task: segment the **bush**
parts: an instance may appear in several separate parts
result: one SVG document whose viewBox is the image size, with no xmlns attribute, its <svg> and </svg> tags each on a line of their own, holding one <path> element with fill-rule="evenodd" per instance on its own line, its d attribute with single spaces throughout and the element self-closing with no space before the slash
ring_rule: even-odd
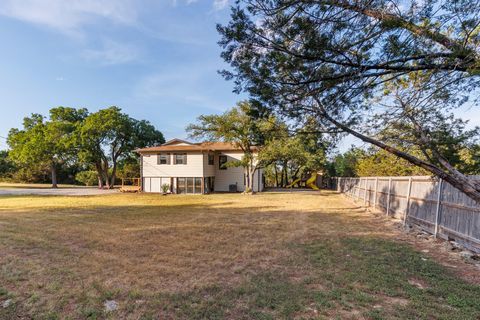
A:
<svg viewBox="0 0 480 320">
<path fill-rule="evenodd" d="M 167 193 L 170 191 L 170 185 L 168 184 L 163 184 L 161 185 L 162 191 L 162 192 L 166 194 Z"/>
<path fill-rule="evenodd" d="M 76 174 L 75 179 L 79 182 L 87 186 L 93 186 L 97 184 L 98 182 L 98 176 L 96 171 L 88 170 L 90 171 L 82 171 Z"/>
</svg>

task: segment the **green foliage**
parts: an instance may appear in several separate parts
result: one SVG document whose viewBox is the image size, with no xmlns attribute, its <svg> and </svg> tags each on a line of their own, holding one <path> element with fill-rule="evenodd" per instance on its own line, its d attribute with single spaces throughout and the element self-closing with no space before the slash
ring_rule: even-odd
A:
<svg viewBox="0 0 480 320">
<path fill-rule="evenodd" d="M 7 141 L 10 147 L 8 158 L 17 168 L 16 172 L 11 175 L 16 180 L 37 182 L 45 180 L 44 174 L 46 170 L 50 170 L 54 186 L 58 173 L 62 180 L 73 181 L 77 173 L 89 167 L 93 167 L 102 178 L 101 185 L 105 183 L 109 186 L 114 184 L 118 165 L 120 161 L 120 176 L 125 177 L 139 177 L 139 171 L 138 160 L 130 161 L 135 158 L 134 149 L 164 143 L 164 138 L 161 132 L 157 131 L 148 121 L 133 119 L 116 107 L 112 107 L 89 114 L 86 109 L 77 109 L 65 107 L 57 107 L 50 110 L 48 119 L 37 113 L 25 118 L 22 129 L 11 128 Z M 80 174 L 81 179 L 83 183 L 85 178 Z M 0 171 L 3 163 L 0 159 Z"/>
<path fill-rule="evenodd" d="M 329 176 L 347 177 L 364 176 L 400 176 L 423 175 L 429 175 L 429 172 L 383 150 L 375 148 L 364 149 L 351 147 L 353 148 L 342 154 L 336 155 L 328 165 L 328 169 Z M 457 159 L 450 159 L 451 163 L 461 172 L 468 175 L 480 174 L 480 167 L 479 146 L 473 146 L 470 148 L 461 149 Z M 409 152 L 420 158 L 424 157 L 420 150 L 410 150 Z"/>
<path fill-rule="evenodd" d="M 241 101 L 235 107 L 221 115 L 204 115 L 199 117 L 197 124 L 191 124 L 187 129 L 193 138 L 202 138 L 213 141 L 219 140 L 233 143 L 244 151 L 245 155 L 241 161 L 229 161 L 225 167 L 240 166 L 246 168 L 247 177 L 253 176 L 253 172 L 258 168 L 274 167 L 282 172 L 284 184 L 286 184 L 289 177 L 295 177 L 303 172 L 322 169 L 325 164 L 326 142 L 321 134 L 315 132 L 315 124 L 311 118 L 307 119 L 305 126 L 292 137 L 287 124 L 263 111 L 261 105 L 252 101 Z M 253 149 L 258 146 L 258 153 L 254 154 Z M 273 175 L 268 175 L 271 181 Z"/>
<path fill-rule="evenodd" d="M 170 185 L 168 184 L 162 184 L 161 186 L 162 192 L 166 194 L 167 193 L 168 193 L 170 189 Z"/>
<path fill-rule="evenodd" d="M 253 108 L 250 102 L 246 101 L 241 101 L 233 108 L 220 115 L 202 115 L 197 119 L 197 123 L 188 125 L 187 130 L 192 138 L 201 138 L 210 141 L 222 141 L 234 144 L 244 152 L 244 156 L 240 161 L 228 162 L 224 165 L 227 167 L 232 166 L 240 166 L 244 168 L 247 179 L 247 185 L 250 190 L 253 190 L 253 180 L 254 172 L 259 168 L 265 166 L 260 157 L 257 157 L 254 150 L 258 143 L 274 133 L 278 123 L 275 118 L 255 119 L 252 115 Z"/>
<path fill-rule="evenodd" d="M 97 172 L 92 170 L 87 170 L 89 171 L 82 171 L 76 174 L 75 179 L 79 182 L 86 186 L 94 186 L 98 181 L 98 176 Z"/>
<path fill-rule="evenodd" d="M 352 147 L 352 148 L 343 154 L 336 155 L 333 159 L 331 165 L 332 169 L 329 173 L 330 176 L 347 177 L 353 177 L 358 176 L 357 171 L 357 165 L 359 160 L 364 154 L 363 150 L 356 148 Z"/>
<path fill-rule="evenodd" d="M 232 69 L 221 72 L 227 80 L 234 80 L 236 92 L 246 92 L 269 113 L 288 118 L 300 128 L 305 119 L 311 116 L 322 130 L 336 134 L 345 132 L 421 167 L 430 173 L 445 178 L 450 184 L 480 202 L 480 185 L 471 181 L 457 171 L 456 165 L 461 158 L 461 151 L 475 143 L 479 133 L 477 128 L 469 129 L 467 122 L 455 117 L 455 110 L 467 102 L 470 94 L 480 87 L 478 75 L 480 42 L 479 38 L 480 8 L 477 0 L 451 1 L 403 1 L 400 7 L 387 0 L 371 1 L 325 1 L 241 0 L 232 9 L 230 23 L 216 27 L 221 35 L 222 56 Z"/>
<path fill-rule="evenodd" d="M 46 167 L 50 167 L 52 179 L 52 185 L 56 187 L 57 171 L 59 166 L 72 161 L 76 153 L 74 146 L 75 138 L 75 131 L 80 123 L 86 115 L 86 110 L 63 107 L 58 107 L 50 110 L 50 116 L 48 120 L 39 114 L 33 114 L 29 117 L 24 118 L 23 129 L 11 129 L 9 133 L 7 141 L 10 147 L 9 157 L 16 163 L 25 167 L 29 167 L 35 170 Z"/>
<path fill-rule="evenodd" d="M 373 149 L 364 153 L 363 156 L 358 159 L 355 168 L 356 174 L 359 176 L 401 176 L 424 175 L 429 175 L 429 172 L 417 166 L 413 165 L 407 161 L 391 154 L 383 150 L 377 150 Z M 422 157 L 419 153 L 418 157 Z"/>
<path fill-rule="evenodd" d="M 87 116 L 79 130 L 80 154 L 79 152 L 80 159 L 84 162 L 93 165 L 108 187 L 112 187 L 115 183 L 117 166 L 119 160 L 132 154 L 135 148 L 140 148 L 162 143 L 165 141 L 162 133 L 158 131 L 147 121 L 143 121 L 136 120 L 121 112 L 120 108 L 114 106 L 100 110 Z M 112 170 L 110 175 L 109 171 L 110 166 Z"/>
<path fill-rule="evenodd" d="M 0 179 L 6 179 L 11 178 L 16 169 L 15 164 L 9 159 L 8 155 L 8 151 L 2 150 L 0 152 Z"/>
<path fill-rule="evenodd" d="M 120 160 L 118 163 L 118 167 L 117 176 L 120 178 L 127 179 L 132 178 L 136 178 L 140 177 L 140 160 L 135 156 L 131 156 Z"/>
</svg>

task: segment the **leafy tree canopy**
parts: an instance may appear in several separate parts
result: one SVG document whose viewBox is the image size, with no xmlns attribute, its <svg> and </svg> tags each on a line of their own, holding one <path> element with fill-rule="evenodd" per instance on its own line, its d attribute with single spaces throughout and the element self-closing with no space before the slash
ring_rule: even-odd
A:
<svg viewBox="0 0 480 320">
<path fill-rule="evenodd" d="M 65 107 L 58 107 L 50 110 L 50 116 L 48 120 L 39 114 L 33 114 L 29 117 L 24 118 L 23 129 L 11 129 L 9 133 L 7 141 L 10 148 L 9 157 L 15 162 L 24 166 L 48 167 L 51 172 L 52 186 L 57 187 L 57 172 L 59 165 L 69 162 L 75 156 L 75 152 L 72 147 L 75 140 L 75 131 L 80 123 L 86 115 L 86 109 L 77 109 Z"/>
<path fill-rule="evenodd" d="M 130 156 L 135 149 L 160 144 L 165 142 L 163 134 L 157 130 L 147 121 L 143 120 L 139 121 L 130 117 L 126 114 L 121 112 L 120 108 L 113 106 L 108 108 L 100 110 L 87 116 L 79 129 L 80 149 L 80 157 L 83 161 L 91 164 L 96 168 L 98 175 L 99 187 L 103 187 L 104 180 L 108 189 L 113 187 L 115 183 L 117 166 L 119 159 Z"/>
<path fill-rule="evenodd" d="M 234 69 L 222 72 L 226 79 L 234 79 L 237 91 L 246 91 L 261 105 L 278 114 L 295 119 L 302 125 L 308 116 L 316 118 L 318 131 L 348 133 L 441 177 L 473 198 L 480 201 L 480 184 L 468 178 L 449 162 L 463 148 L 472 141 L 476 131 L 465 130 L 465 123 L 453 117 L 453 110 L 464 104 L 471 93 L 478 88 L 480 65 L 480 2 L 472 0 L 452 0 L 400 1 L 392 0 L 358 1 L 342 0 L 338 1 L 268 0 L 244 0 L 232 9 L 231 21 L 226 25 L 217 27 L 221 35 L 222 56 Z M 407 133 L 420 148 L 423 157 L 395 148 L 384 134 L 391 125 Z M 452 149 L 448 146 L 452 143 L 457 145 Z"/>
</svg>

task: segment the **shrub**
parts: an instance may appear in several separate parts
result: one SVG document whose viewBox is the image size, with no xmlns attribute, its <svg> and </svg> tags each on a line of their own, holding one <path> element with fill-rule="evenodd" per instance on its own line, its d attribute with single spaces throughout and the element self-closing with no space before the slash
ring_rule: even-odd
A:
<svg viewBox="0 0 480 320">
<path fill-rule="evenodd" d="M 87 186 L 93 186 L 98 183 L 98 179 L 97 172 L 95 171 L 89 170 L 87 171 L 82 171 L 76 174 L 75 179 L 79 182 Z"/>
<path fill-rule="evenodd" d="M 161 186 L 163 194 L 164 193 L 168 193 L 168 192 L 170 189 L 170 185 L 168 184 L 162 184 Z"/>
</svg>

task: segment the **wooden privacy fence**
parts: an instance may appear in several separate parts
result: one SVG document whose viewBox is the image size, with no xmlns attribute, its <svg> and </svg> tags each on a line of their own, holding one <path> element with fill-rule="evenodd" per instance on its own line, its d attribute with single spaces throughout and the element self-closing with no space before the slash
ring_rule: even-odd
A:
<svg viewBox="0 0 480 320">
<path fill-rule="evenodd" d="M 336 190 L 362 202 L 366 206 L 383 210 L 387 215 L 402 219 L 404 223 L 417 225 L 424 230 L 444 239 L 452 239 L 473 251 L 480 252 L 480 205 L 460 191 L 441 179 L 428 176 L 413 176 L 409 177 L 371 177 L 349 178 L 342 177 L 333 179 Z M 480 179 L 480 176 L 469 176 L 473 179 Z"/>
</svg>

